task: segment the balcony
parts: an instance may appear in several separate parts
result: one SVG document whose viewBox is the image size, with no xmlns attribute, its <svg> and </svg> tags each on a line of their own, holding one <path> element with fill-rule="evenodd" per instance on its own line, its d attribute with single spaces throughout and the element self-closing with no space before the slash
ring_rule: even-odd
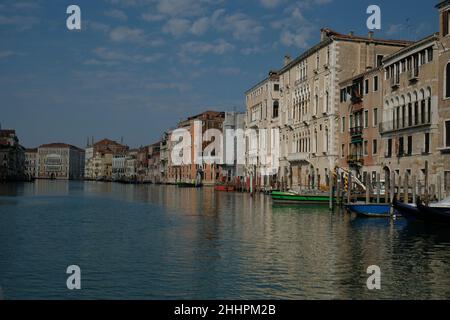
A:
<svg viewBox="0 0 450 320">
<path fill-rule="evenodd" d="M 291 162 L 309 162 L 310 157 L 308 153 L 290 153 L 287 158 L 288 161 Z"/>
<path fill-rule="evenodd" d="M 364 164 L 364 159 L 359 155 L 349 155 L 347 158 L 347 163 L 352 166 L 363 166 Z"/>
<path fill-rule="evenodd" d="M 425 114 L 424 116 L 418 114 L 417 117 L 411 117 L 401 118 L 380 123 L 379 126 L 379 130 L 380 134 L 383 134 L 391 132 L 409 129 L 418 128 L 424 126 L 430 126 L 431 124 L 432 115 Z"/>
<path fill-rule="evenodd" d="M 352 137 L 357 137 L 362 135 L 363 131 L 363 127 L 361 126 L 358 126 L 350 128 L 350 133 Z"/>
<path fill-rule="evenodd" d="M 417 67 L 415 67 L 410 70 L 409 69 L 407 76 L 408 74 L 408 80 L 412 82 L 415 81 L 417 81 L 419 76 L 419 68 Z"/>
<path fill-rule="evenodd" d="M 400 74 L 397 74 L 393 76 L 390 79 L 390 85 L 392 89 L 398 88 L 400 84 Z"/>
</svg>

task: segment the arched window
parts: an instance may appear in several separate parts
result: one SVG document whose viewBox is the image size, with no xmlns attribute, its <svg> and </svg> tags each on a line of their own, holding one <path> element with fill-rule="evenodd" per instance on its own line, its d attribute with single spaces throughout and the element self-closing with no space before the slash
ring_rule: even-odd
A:
<svg viewBox="0 0 450 320">
<path fill-rule="evenodd" d="M 450 64 L 449 62 L 446 66 L 445 75 L 445 98 L 450 98 Z"/>
</svg>

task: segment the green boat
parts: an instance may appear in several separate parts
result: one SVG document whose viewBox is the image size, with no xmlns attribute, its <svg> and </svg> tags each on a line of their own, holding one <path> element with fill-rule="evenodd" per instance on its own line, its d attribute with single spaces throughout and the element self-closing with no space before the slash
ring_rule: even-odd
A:
<svg viewBox="0 0 450 320">
<path fill-rule="evenodd" d="M 288 192 L 273 191 L 271 194 L 272 199 L 275 203 L 290 204 L 319 204 L 328 205 L 330 200 L 329 195 L 305 195 Z M 335 197 L 332 201 L 336 201 Z"/>
</svg>

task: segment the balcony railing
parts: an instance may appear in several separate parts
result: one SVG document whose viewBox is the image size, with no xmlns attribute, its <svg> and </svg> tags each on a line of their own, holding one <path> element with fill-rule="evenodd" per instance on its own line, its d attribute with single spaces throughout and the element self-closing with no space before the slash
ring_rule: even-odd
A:
<svg viewBox="0 0 450 320">
<path fill-rule="evenodd" d="M 414 81 L 418 79 L 419 75 L 419 67 L 416 67 L 412 68 L 412 69 L 408 71 L 408 78 L 410 81 Z"/>
<path fill-rule="evenodd" d="M 380 133 L 385 133 L 400 130 L 417 127 L 431 125 L 432 114 L 425 113 L 427 114 L 420 114 L 416 116 L 410 117 L 400 118 L 380 123 L 379 128 Z"/>
<path fill-rule="evenodd" d="M 358 136 L 362 135 L 363 129 L 363 127 L 361 126 L 358 126 L 350 128 L 350 132 L 351 136 Z"/>
<path fill-rule="evenodd" d="M 400 74 L 397 74 L 393 75 L 390 79 L 390 84 L 392 88 L 398 87 L 400 83 Z"/>
<path fill-rule="evenodd" d="M 347 158 L 347 163 L 350 165 L 354 165 L 363 166 L 364 164 L 364 159 L 359 155 L 349 155 Z"/>
</svg>

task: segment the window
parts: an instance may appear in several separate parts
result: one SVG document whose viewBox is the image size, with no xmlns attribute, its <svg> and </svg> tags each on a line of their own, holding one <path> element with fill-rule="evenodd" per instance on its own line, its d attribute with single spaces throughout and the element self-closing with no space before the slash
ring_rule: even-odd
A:
<svg viewBox="0 0 450 320">
<path fill-rule="evenodd" d="M 447 12 L 443 12 L 442 21 L 442 30 L 443 36 L 447 36 L 449 33 L 449 11 L 445 11 Z"/>
<path fill-rule="evenodd" d="M 376 59 L 377 59 L 376 63 L 376 67 L 380 67 L 382 65 L 382 61 L 384 56 L 382 55 L 377 55 Z"/>
<path fill-rule="evenodd" d="M 373 125 L 375 128 L 378 124 L 378 110 L 379 109 L 375 108 L 373 110 Z"/>
<path fill-rule="evenodd" d="M 398 141 L 398 155 L 399 157 L 403 156 L 404 152 L 404 138 L 402 137 L 400 137 Z"/>
<path fill-rule="evenodd" d="M 344 158 L 345 156 L 345 144 L 342 144 L 341 147 L 341 157 Z"/>
<path fill-rule="evenodd" d="M 279 91 L 279 84 L 274 84 L 274 91 Z"/>
<path fill-rule="evenodd" d="M 432 62 L 433 60 L 433 49 L 432 47 L 427 49 L 428 62 Z"/>
<path fill-rule="evenodd" d="M 413 142 L 413 138 L 412 136 L 408 136 L 408 144 L 407 155 L 411 156 L 412 154 Z"/>
<path fill-rule="evenodd" d="M 392 139 L 388 139 L 387 144 L 387 152 L 386 157 L 390 158 L 392 155 Z"/>
<path fill-rule="evenodd" d="M 369 155 L 368 154 L 368 142 L 366 139 L 364 142 L 364 149 L 363 151 L 365 156 Z"/>
<path fill-rule="evenodd" d="M 366 79 L 365 82 L 365 88 L 364 90 L 366 91 L 364 91 L 366 95 L 369 94 L 369 79 Z"/>
<path fill-rule="evenodd" d="M 376 155 L 378 151 L 378 147 L 377 142 L 379 142 L 375 139 L 373 140 L 372 149 L 372 154 Z"/>
<path fill-rule="evenodd" d="M 346 124 L 346 118 L 344 117 L 342 117 L 341 126 L 341 132 L 343 133 L 345 132 Z"/>
<path fill-rule="evenodd" d="M 445 147 L 450 148 L 450 120 L 446 120 L 445 123 Z"/>
<path fill-rule="evenodd" d="M 430 152 L 430 133 L 425 133 L 425 137 L 424 146 L 425 144 L 424 152 L 425 154 L 429 154 Z"/>
<path fill-rule="evenodd" d="M 446 66 L 445 77 L 445 96 L 446 98 L 450 98 L 450 64 L 449 62 Z"/>
<path fill-rule="evenodd" d="M 364 112 L 364 128 L 368 128 L 369 124 L 369 112 L 370 111 L 366 110 Z"/>
<path fill-rule="evenodd" d="M 274 101 L 273 106 L 273 118 L 278 118 L 279 114 L 279 103 L 278 101 Z"/>
<path fill-rule="evenodd" d="M 379 79 L 378 76 L 375 76 L 373 79 L 373 91 L 376 92 L 378 91 L 378 83 Z"/>
<path fill-rule="evenodd" d="M 444 187 L 446 192 L 450 192 L 450 171 L 445 171 L 444 176 Z"/>
</svg>

